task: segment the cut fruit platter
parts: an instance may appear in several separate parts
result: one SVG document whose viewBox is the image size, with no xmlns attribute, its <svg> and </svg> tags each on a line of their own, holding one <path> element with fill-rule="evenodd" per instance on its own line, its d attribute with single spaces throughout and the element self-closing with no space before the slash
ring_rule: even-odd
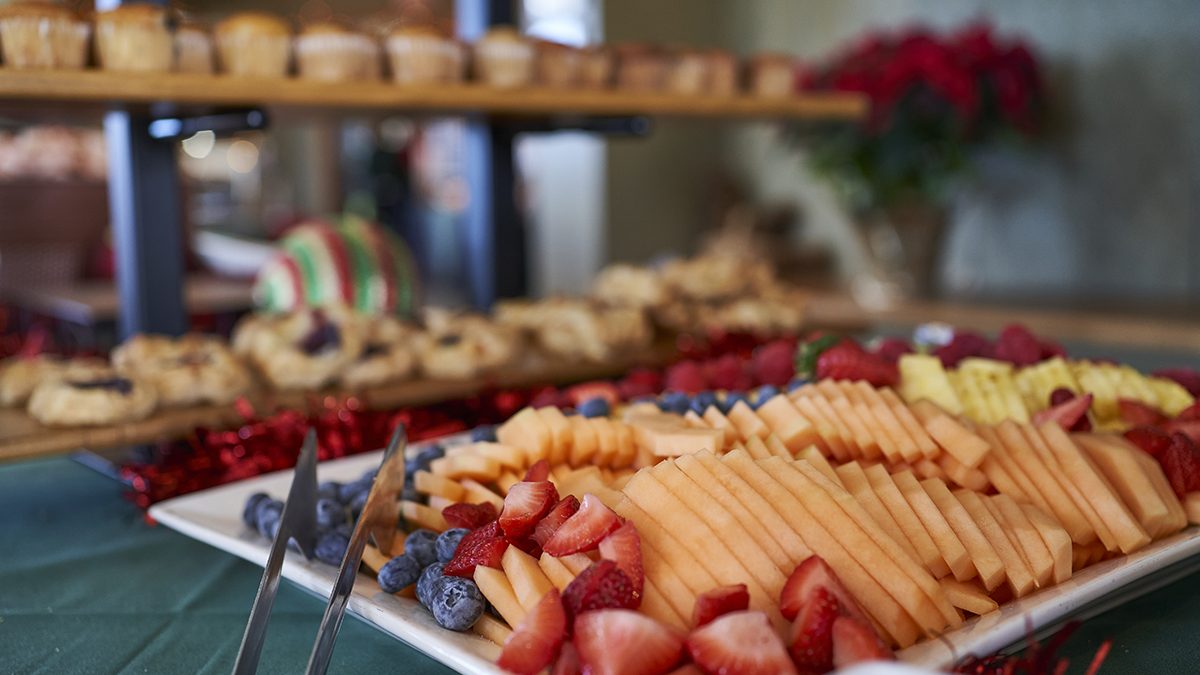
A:
<svg viewBox="0 0 1200 675">
<path fill-rule="evenodd" d="M 1200 455 L 1196 445 L 1200 411 L 1186 386 L 1122 366 L 1066 360 L 1059 350 L 1015 329 L 983 347 L 953 343 L 923 354 L 886 342 L 872 351 L 846 338 L 820 337 L 801 343 L 787 391 L 770 386 L 752 392 L 710 391 L 695 365 L 679 364 L 666 374 L 669 391 L 653 399 L 621 403 L 610 386 L 574 409 L 525 408 L 504 423 L 413 450 L 394 548 L 405 553 L 390 560 L 369 547 L 349 610 L 453 667 L 470 672 L 825 672 L 864 661 L 895 658 L 928 667 L 949 668 L 968 655 L 987 656 L 1131 584 L 1146 585 L 1189 564 L 1200 543 Z M 282 494 L 290 478 L 286 471 L 163 502 L 150 513 L 168 526 L 262 564 Z M 339 561 L 357 496 L 370 487 L 373 454 L 324 464 L 321 560 Z M 285 563 L 284 576 L 315 592 L 327 594 L 335 567 L 294 555 Z"/>
</svg>

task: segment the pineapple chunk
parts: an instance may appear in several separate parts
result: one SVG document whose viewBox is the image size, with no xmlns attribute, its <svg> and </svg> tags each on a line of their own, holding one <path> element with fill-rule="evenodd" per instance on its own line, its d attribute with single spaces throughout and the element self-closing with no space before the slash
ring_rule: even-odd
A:
<svg viewBox="0 0 1200 675">
<path fill-rule="evenodd" d="M 917 354 L 904 354 L 898 362 L 901 378 L 901 394 L 906 401 L 911 403 L 921 399 L 927 399 L 955 415 L 962 415 L 965 410 L 962 402 L 952 386 L 939 358 L 933 356 Z"/>
</svg>

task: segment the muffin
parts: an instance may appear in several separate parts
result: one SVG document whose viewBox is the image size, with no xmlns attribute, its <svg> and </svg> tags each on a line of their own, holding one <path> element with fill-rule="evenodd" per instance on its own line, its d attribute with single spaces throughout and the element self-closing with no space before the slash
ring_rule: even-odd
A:
<svg viewBox="0 0 1200 675">
<path fill-rule="evenodd" d="M 616 55 L 617 67 L 617 84 L 619 88 L 632 91 L 652 92 L 660 90 L 663 86 L 667 71 L 667 63 L 665 57 L 656 47 L 644 45 L 629 44 L 618 46 Z"/>
<path fill-rule="evenodd" d="M 126 4 L 97 14 L 95 19 L 96 33 L 96 52 L 99 65 L 106 70 L 126 72 L 169 72 L 173 65 L 174 47 L 168 11 L 164 6 L 147 4 Z"/>
<path fill-rule="evenodd" d="M 286 21 L 275 15 L 262 12 L 241 12 L 228 17 L 217 25 L 214 32 L 219 67 L 221 72 L 240 77 L 282 78 L 287 76 L 291 50 L 291 27 Z"/>
<path fill-rule="evenodd" d="M 361 81 L 375 79 L 379 76 L 381 55 L 378 43 L 373 39 L 342 24 L 330 21 L 308 23 L 294 40 L 298 74 L 301 78 L 325 81 Z"/>
<path fill-rule="evenodd" d="M 214 71 L 212 37 L 202 25 L 191 23 L 184 23 L 177 27 L 174 37 L 175 59 L 175 70 L 184 73 L 210 74 Z"/>
<path fill-rule="evenodd" d="M 464 58 L 461 45 L 446 37 L 430 26 L 401 26 L 391 31 L 386 40 L 385 46 L 393 80 L 399 84 L 425 84 L 462 81 Z"/>
<path fill-rule="evenodd" d="M 477 79 L 486 85 L 505 88 L 528 86 L 534 79 L 535 50 L 532 43 L 511 27 L 501 26 L 490 30 L 476 42 L 473 48 L 473 62 Z"/>
<path fill-rule="evenodd" d="M 738 91 L 738 60 L 732 53 L 721 50 L 711 50 L 704 55 L 708 65 L 708 78 L 706 92 L 710 95 L 716 96 L 731 97 L 736 95 Z"/>
<path fill-rule="evenodd" d="M 580 78 L 582 87 L 590 89 L 606 89 L 612 84 L 614 65 L 614 55 L 610 49 L 602 45 L 597 45 L 582 49 L 580 56 L 581 61 L 580 70 Z"/>
<path fill-rule="evenodd" d="M 33 1 L 20 1 L 0 6 L 0 46 L 5 67 L 17 68 L 80 69 L 86 65 L 89 27 L 78 15 L 65 7 L 47 2 Z"/>
<path fill-rule="evenodd" d="M 796 66 L 795 61 L 791 56 L 782 54 L 760 54 L 753 58 L 749 67 L 749 80 L 748 85 L 750 93 L 755 96 L 765 98 L 784 98 L 792 95 L 794 88 Z"/>
<path fill-rule="evenodd" d="M 709 71 L 708 60 L 702 52 L 688 50 L 680 50 L 670 57 L 665 79 L 665 89 L 671 93 L 681 95 L 697 95 L 703 93 L 707 89 Z"/>
<path fill-rule="evenodd" d="M 539 85 L 554 88 L 571 88 L 577 86 L 581 80 L 582 59 L 580 50 L 570 46 L 549 41 L 540 40 L 535 43 L 535 61 L 536 79 Z"/>
</svg>

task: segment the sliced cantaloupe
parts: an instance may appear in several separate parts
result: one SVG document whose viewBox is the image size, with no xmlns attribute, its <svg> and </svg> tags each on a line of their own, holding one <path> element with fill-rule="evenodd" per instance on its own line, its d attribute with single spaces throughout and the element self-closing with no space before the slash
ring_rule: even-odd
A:
<svg viewBox="0 0 1200 675">
<path fill-rule="evenodd" d="M 938 478 L 922 480 L 921 485 L 966 548 L 976 573 L 986 590 L 991 591 L 1005 580 L 1004 564 L 975 521 L 950 491 L 946 484 Z"/>
<path fill-rule="evenodd" d="M 1008 535 L 1006 527 L 995 517 L 985 503 L 985 498 L 974 492 L 967 490 L 957 490 L 952 493 L 977 524 L 1004 564 L 1005 572 L 1009 587 L 1015 597 L 1022 597 L 1036 589 L 1036 580 L 1018 547 Z"/>
<path fill-rule="evenodd" d="M 526 609 L 518 600 L 503 570 L 480 565 L 475 568 L 473 578 L 482 594 L 510 626 L 518 626 L 527 613 Z"/>
<path fill-rule="evenodd" d="M 942 558 L 956 579 L 966 581 L 974 576 L 975 570 L 967 551 L 955 532 L 912 473 L 908 470 L 892 475 L 893 481 L 922 523 L 929 534 Z"/>
<path fill-rule="evenodd" d="M 1011 420 L 1007 420 L 996 427 L 998 438 L 1004 445 L 1007 453 L 1015 465 L 1020 467 L 1049 508 L 1043 510 L 1054 517 L 1068 532 L 1075 544 L 1087 544 L 1096 539 L 1096 533 L 1064 488 L 1059 484 L 1054 475 L 1041 459 L 1040 455 L 1030 446 L 1019 425 Z"/>
<path fill-rule="evenodd" d="M 515 546 L 508 546 L 502 557 L 501 566 L 518 601 L 527 612 L 533 608 L 554 586 L 543 571 L 537 560 Z"/>
<path fill-rule="evenodd" d="M 761 404 L 755 412 L 779 439 L 793 454 L 803 448 L 817 441 L 818 432 L 812 421 L 805 417 L 787 396 L 778 395 Z"/>
<path fill-rule="evenodd" d="M 1007 495 L 999 494 L 984 499 L 985 504 L 996 520 L 1002 524 L 1033 573 L 1039 588 L 1051 585 L 1054 572 L 1054 559 L 1037 529 L 1035 528 L 1017 502 Z"/>
<path fill-rule="evenodd" d="M 923 565 L 938 578 L 948 575 L 950 570 L 925 527 L 894 483 L 890 474 L 880 465 L 875 465 L 865 469 L 871 488 L 890 513 L 918 554 Z"/>
</svg>

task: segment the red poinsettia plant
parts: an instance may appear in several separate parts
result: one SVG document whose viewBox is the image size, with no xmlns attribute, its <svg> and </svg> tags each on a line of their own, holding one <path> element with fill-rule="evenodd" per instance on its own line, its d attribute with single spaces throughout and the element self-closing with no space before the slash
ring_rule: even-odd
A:
<svg viewBox="0 0 1200 675">
<path fill-rule="evenodd" d="M 855 208 L 885 208 L 906 202 L 940 203 L 946 198 L 950 185 L 963 173 L 974 150 L 1006 139 L 1033 139 L 1043 128 L 1045 106 L 1044 84 L 1034 55 L 1022 40 L 998 38 L 989 25 L 980 23 L 941 36 L 923 28 L 868 34 L 830 61 L 800 70 L 796 86 L 805 91 L 861 92 L 869 99 L 870 111 L 865 120 L 853 125 L 827 123 L 797 126 L 796 135 L 806 148 L 814 169 L 832 179 Z"/>
</svg>

